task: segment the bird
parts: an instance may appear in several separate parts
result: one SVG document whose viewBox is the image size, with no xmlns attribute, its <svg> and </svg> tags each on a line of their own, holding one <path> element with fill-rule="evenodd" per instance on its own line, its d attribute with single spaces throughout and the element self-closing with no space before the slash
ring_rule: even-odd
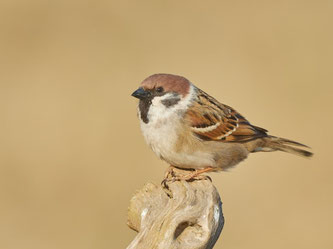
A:
<svg viewBox="0 0 333 249">
<path fill-rule="evenodd" d="M 171 74 L 158 73 L 150 76 L 143 80 L 138 89 L 133 92 L 132 96 L 139 99 L 137 110 L 141 129 L 146 142 L 157 156 L 168 163 L 170 167 L 166 174 L 166 178 L 177 168 L 191 171 L 191 173 L 176 178 L 182 180 L 192 180 L 206 172 L 215 172 L 224 171 L 236 165 L 248 157 L 249 153 L 280 151 L 286 152 L 305 157 L 310 157 L 314 154 L 308 150 L 308 146 L 292 140 L 269 135 L 266 129 L 253 125 L 242 115 L 233 108 L 220 102 L 196 86 L 185 77 Z"/>
</svg>

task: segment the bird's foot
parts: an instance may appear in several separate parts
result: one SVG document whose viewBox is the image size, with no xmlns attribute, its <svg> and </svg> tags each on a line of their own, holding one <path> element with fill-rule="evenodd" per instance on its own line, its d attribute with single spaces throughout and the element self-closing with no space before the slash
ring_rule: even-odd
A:
<svg viewBox="0 0 333 249">
<path fill-rule="evenodd" d="M 170 165 L 166 171 L 164 176 L 164 180 L 167 179 L 171 178 L 175 176 L 175 167 L 171 165 Z"/>
<path fill-rule="evenodd" d="M 169 190 L 168 182 L 182 181 L 186 181 L 191 182 L 197 180 L 208 180 L 212 181 L 212 180 L 209 176 L 203 175 L 201 174 L 208 172 L 213 171 L 213 168 L 211 167 L 203 168 L 205 169 L 196 170 L 188 174 L 176 174 L 175 169 L 175 167 L 171 166 L 170 166 L 167 171 L 166 170 L 165 176 L 161 184 L 163 188 Z"/>
<path fill-rule="evenodd" d="M 189 174 L 185 175 L 180 175 L 176 176 L 171 180 L 176 181 L 180 181 L 182 180 L 192 182 L 190 181 L 199 180 L 208 180 L 212 181 L 210 177 L 205 175 L 201 175 L 204 173 L 212 171 L 213 169 L 212 167 L 208 167 L 200 170 L 196 170 L 193 172 Z"/>
<path fill-rule="evenodd" d="M 164 190 L 169 197 L 172 198 L 172 194 L 168 185 L 168 182 L 174 182 L 173 178 L 174 180 L 175 176 L 176 178 L 174 170 L 175 168 L 174 166 L 170 165 L 166 171 L 164 177 L 164 178 L 161 183 L 161 185 Z"/>
</svg>

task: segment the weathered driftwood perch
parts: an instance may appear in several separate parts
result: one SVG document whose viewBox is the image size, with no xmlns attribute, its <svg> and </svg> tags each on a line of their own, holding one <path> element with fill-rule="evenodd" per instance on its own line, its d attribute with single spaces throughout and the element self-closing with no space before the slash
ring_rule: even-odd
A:
<svg viewBox="0 0 333 249">
<path fill-rule="evenodd" d="M 151 183 L 147 183 L 141 190 L 139 190 L 131 200 L 128 213 L 128 226 L 139 233 L 126 249 L 170 249 L 196 249 L 213 248 L 222 230 L 224 223 L 224 219 L 222 211 L 222 204 L 218 192 L 209 179 L 205 180 L 197 180 L 190 182 L 183 181 L 169 182 L 168 184 L 173 197 L 169 197 L 161 186 L 157 186 Z"/>
</svg>

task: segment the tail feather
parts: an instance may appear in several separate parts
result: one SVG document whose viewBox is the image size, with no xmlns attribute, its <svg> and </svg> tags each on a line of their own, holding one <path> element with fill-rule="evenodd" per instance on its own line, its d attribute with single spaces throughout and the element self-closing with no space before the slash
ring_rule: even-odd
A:
<svg viewBox="0 0 333 249">
<path fill-rule="evenodd" d="M 304 147 L 309 148 L 309 147 L 303 144 L 287 139 L 271 136 L 269 136 L 265 138 L 266 143 L 265 147 L 272 150 L 277 150 L 286 152 L 301 156 L 308 157 L 312 157 L 313 153 L 298 147 Z"/>
</svg>

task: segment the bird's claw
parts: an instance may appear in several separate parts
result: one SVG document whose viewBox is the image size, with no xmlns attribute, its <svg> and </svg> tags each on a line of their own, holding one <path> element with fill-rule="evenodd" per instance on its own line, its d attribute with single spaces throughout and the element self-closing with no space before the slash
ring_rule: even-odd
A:
<svg viewBox="0 0 333 249">
<path fill-rule="evenodd" d="M 163 180 L 161 183 L 162 187 L 170 198 L 172 198 L 172 194 L 168 184 L 170 182 L 172 183 L 178 181 L 183 181 L 190 182 L 198 180 L 208 180 L 212 182 L 212 180 L 209 176 L 205 175 L 202 175 L 202 173 L 209 172 L 213 168 L 208 168 L 200 170 L 196 170 L 188 174 L 178 174 L 173 170 L 176 169 L 172 166 L 170 166 L 166 172 Z"/>
</svg>

